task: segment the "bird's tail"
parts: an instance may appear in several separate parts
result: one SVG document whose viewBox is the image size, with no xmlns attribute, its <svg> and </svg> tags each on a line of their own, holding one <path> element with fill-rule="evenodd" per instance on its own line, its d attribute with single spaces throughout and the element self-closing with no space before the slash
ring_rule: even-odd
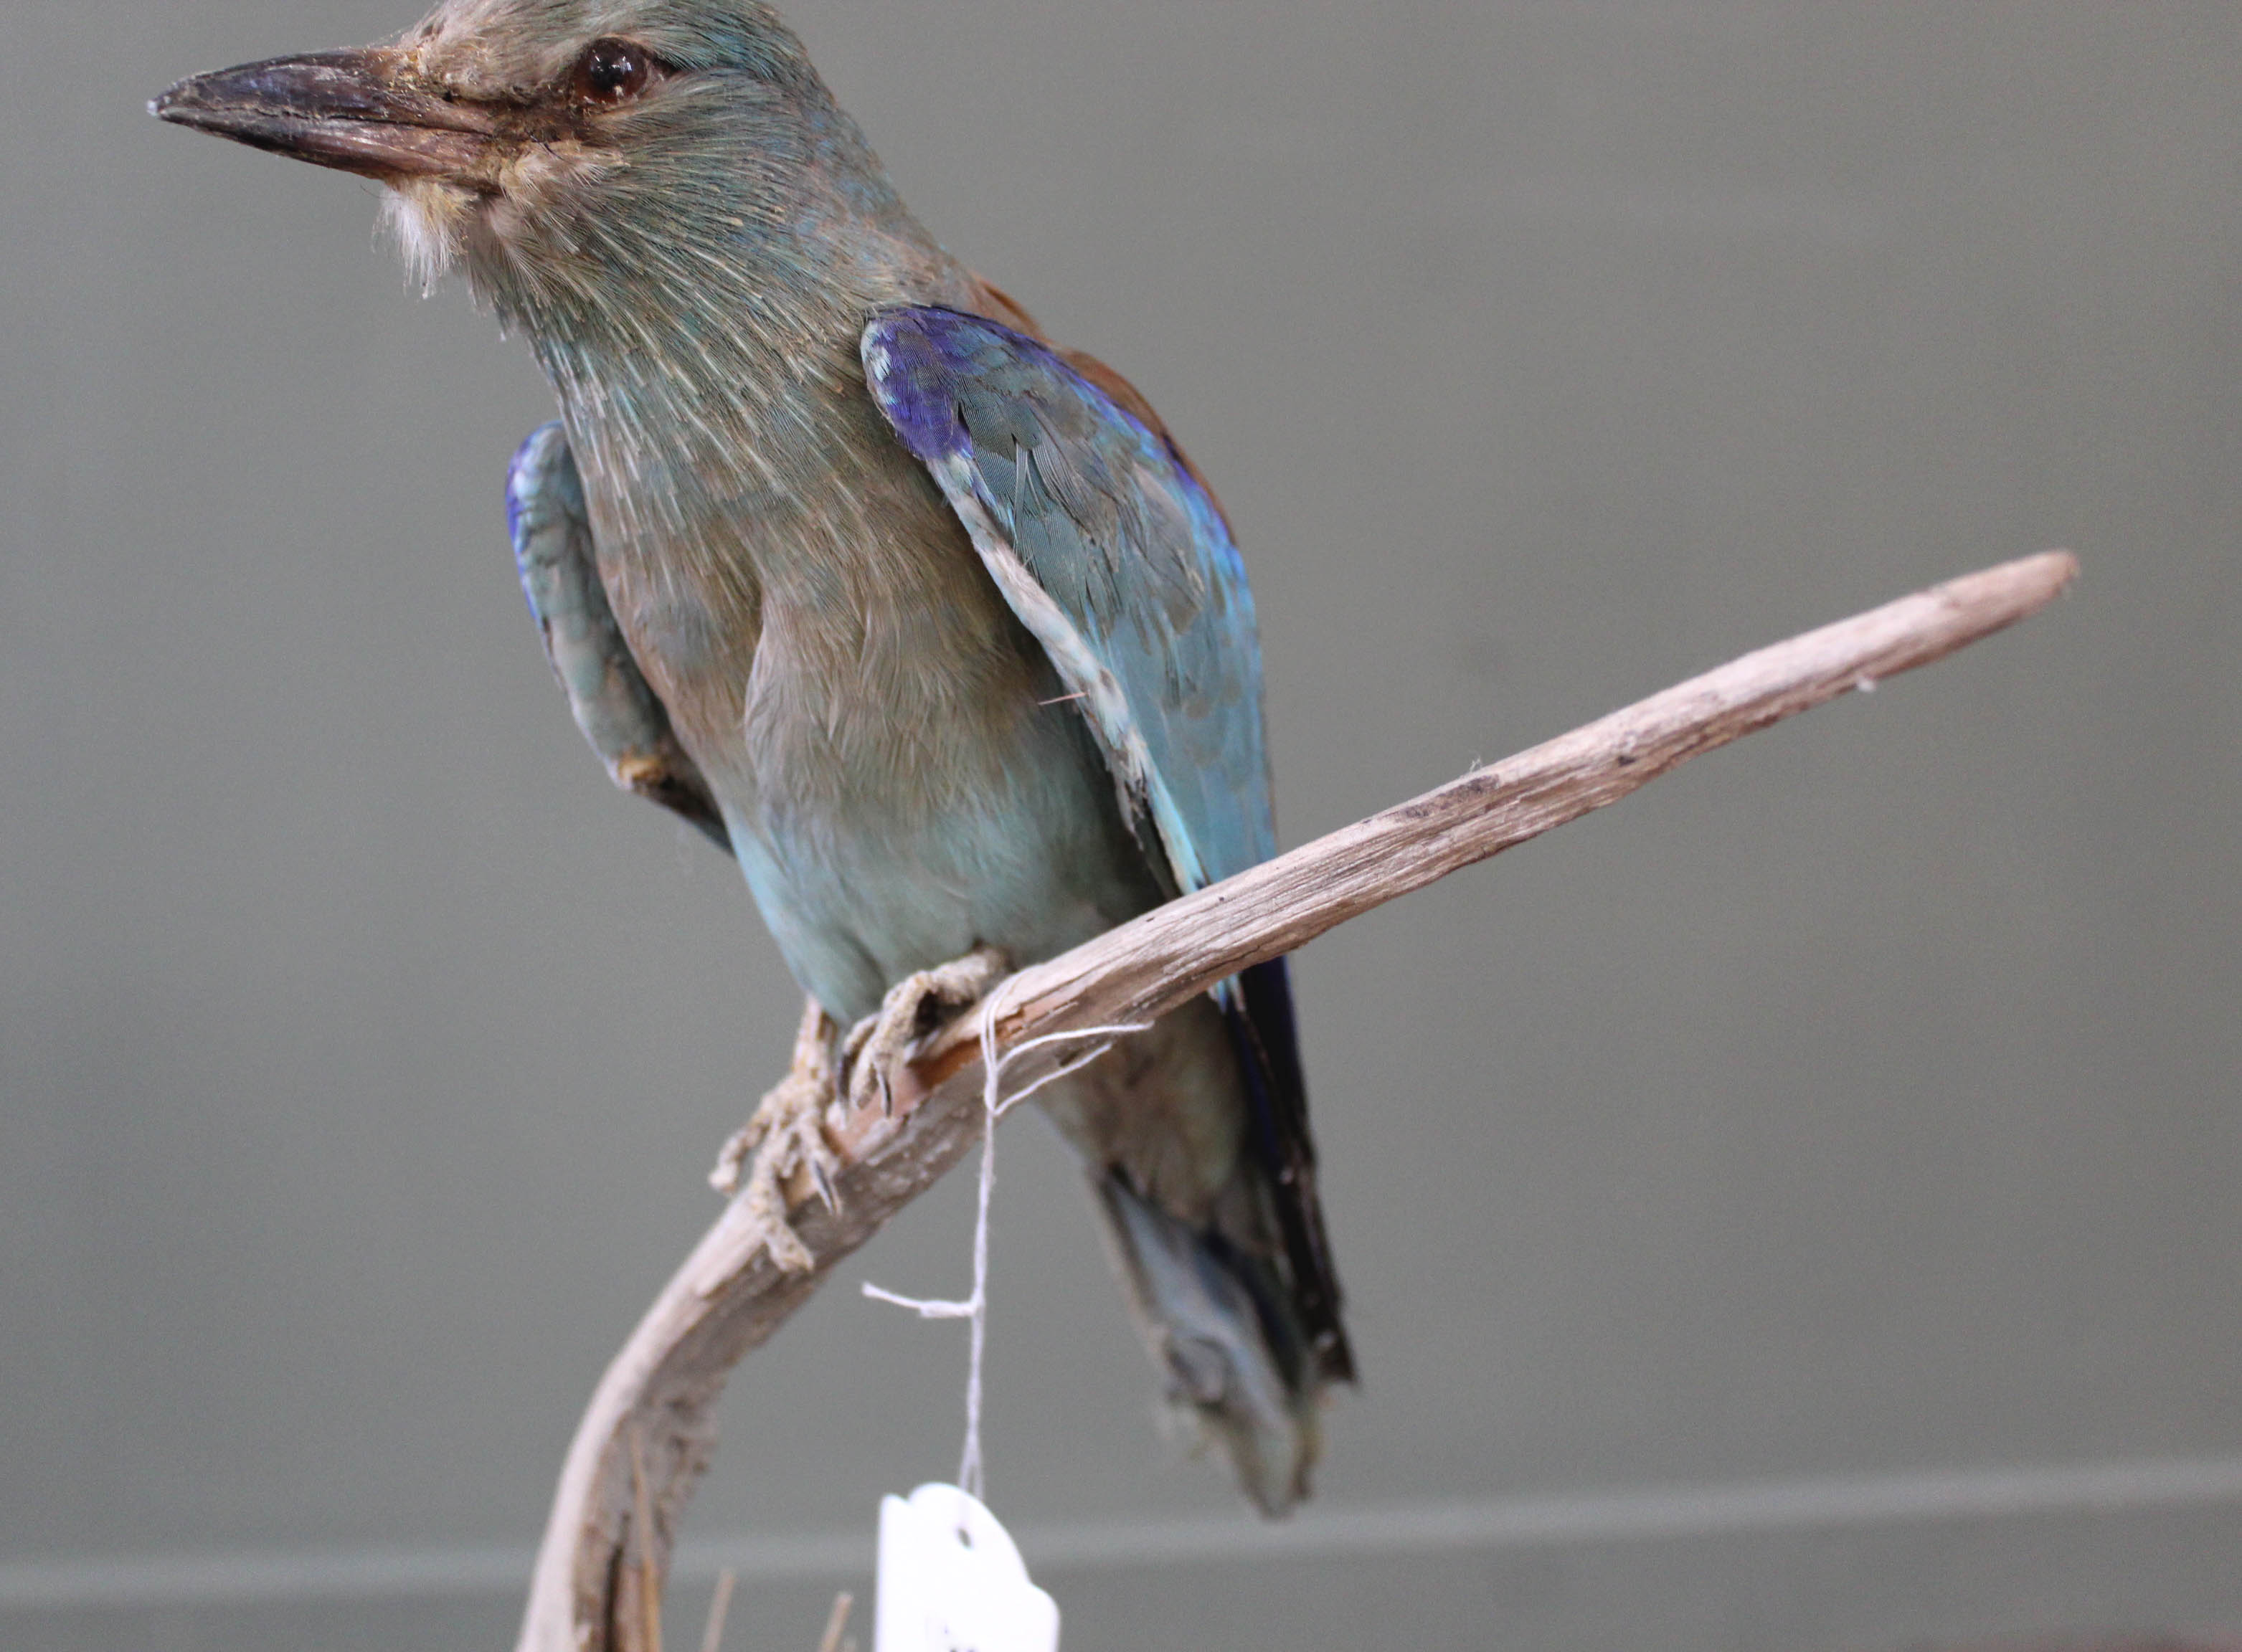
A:
<svg viewBox="0 0 2242 1652">
<path fill-rule="evenodd" d="M 1282 1515 L 1308 1494 L 1311 1472 L 1321 1452 L 1321 1377 L 1297 1318 L 1284 1298 L 1285 1282 L 1268 1261 L 1243 1254 L 1218 1232 L 1195 1228 L 1160 1209 L 1131 1189 L 1123 1172 L 1109 1170 L 1091 1181 L 1108 1247 L 1149 1350 L 1165 1379 L 1165 1398 L 1171 1416 L 1198 1443 L 1213 1444 L 1230 1460 L 1245 1492 L 1266 1515 Z"/>
<path fill-rule="evenodd" d="M 1088 1147 L 1093 1189 L 1113 1261 L 1151 1354 L 1165 1376 L 1171 1415 L 1230 1458 L 1246 1493 L 1267 1515 L 1280 1515 L 1306 1496 L 1320 1448 L 1324 1389 L 1354 1374 L 1319 1204 L 1288 984 L 1282 960 L 1252 969 L 1163 1022 L 1166 1049 L 1144 1052 L 1145 1067 L 1133 1074 L 1111 1073 L 1108 1117 L 1124 1128 L 1089 1129 L 1078 1116 L 1071 1133 Z M 1184 1201 L 1161 1190 L 1159 1154 L 1129 1144 L 1126 1126 L 1211 1115 L 1226 1116 L 1235 1147 L 1225 1183 L 1205 1200 Z"/>
</svg>

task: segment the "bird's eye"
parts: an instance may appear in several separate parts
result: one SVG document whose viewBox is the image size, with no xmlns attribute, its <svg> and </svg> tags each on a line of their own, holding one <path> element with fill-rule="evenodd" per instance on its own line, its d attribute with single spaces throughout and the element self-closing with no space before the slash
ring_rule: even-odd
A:
<svg viewBox="0 0 2242 1652">
<path fill-rule="evenodd" d="M 656 78 L 659 71 L 654 59 L 641 46 L 628 40 L 605 37 L 590 43 L 579 59 L 573 72 L 573 88 L 579 100 L 586 104 L 611 105 L 625 103 L 640 97 Z"/>
</svg>

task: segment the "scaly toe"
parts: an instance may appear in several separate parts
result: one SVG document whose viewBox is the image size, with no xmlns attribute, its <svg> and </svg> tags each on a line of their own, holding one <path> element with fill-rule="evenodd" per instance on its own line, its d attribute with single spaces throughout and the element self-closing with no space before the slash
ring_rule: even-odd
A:
<svg viewBox="0 0 2242 1652">
<path fill-rule="evenodd" d="M 837 1085 L 830 1053 L 831 1025 L 814 1000 L 807 1006 L 789 1074 L 762 1098 L 753 1115 L 724 1145 L 709 1180 L 721 1192 L 741 1198 L 757 1232 L 759 1246 L 782 1271 L 803 1271 L 814 1266 L 813 1257 L 788 1221 L 790 1208 L 814 1192 L 832 1211 L 840 1208 L 836 1182 L 841 1162 L 824 1135 L 824 1117 L 836 1096 Z"/>
<path fill-rule="evenodd" d="M 892 1073 L 914 1045 L 940 1027 L 946 1014 L 969 1007 L 1008 972 L 1007 960 L 998 950 L 983 945 L 959 958 L 907 977 L 887 993 L 879 1011 L 854 1026 L 844 1042 L 842 1066 L 852 1108 L 866 1107 L 877 1100 L 884 1115 L 893 1113 Z"/>
<path fill-rule="evenodd" d="M 764 1098 L 754 1118 L 726 1146 L 712 1179 L 722 1190 L 741 1194 L 762 1247 L 782 1271 L 807 1271 L 815 1261 L 789 1221 L 792 1185 L 805 1173 L 816 1195 L 832 1210 L 839 1209 L 835 1181 L 840 1162 L 823 1136 L 822 1116 L 829 1089 L 792 1074 Z"/>
</svg>

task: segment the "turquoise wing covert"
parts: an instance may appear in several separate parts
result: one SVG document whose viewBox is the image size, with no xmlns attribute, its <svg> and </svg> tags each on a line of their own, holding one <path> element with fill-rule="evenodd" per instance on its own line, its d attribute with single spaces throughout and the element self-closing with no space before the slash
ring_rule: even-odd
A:
<svg viewBox="0 0 2242 1652">
<path fill-rule="evenodd" d="M 540 428 L 521 445 L 508 471 L 507 496 L 509 529 L 522 587 L 553 669 L 567 696 L 574 719 L 617 786 L 661 804 L 680 815 L 728 854 L 733 846 L 706 779 L 676 739 L 666 709 L 632 658 L 601 583 L 581 484 L 562 426 L 555 421 Z"/>
<path fill-rule="evenodd" d="M 1124 814 L 1175 892 L 1194 891 L 1269 858 L 1276 847 L 1261 707 L 1261 665 L 1252 604 L 1243 566 L 1219 510 L 1169 444 L 1044 345 L 993 322 L 946 310 L 915 307 L 879 315 L 864 333 L 863 355 L 871 391 L 907 446 L 931 472 L 1017 615 L 1041 643 L 1094 731 L 1124 797 Z"/>
<path fill-rule="evenodd" d="M 1191 893 L 1271 858 L 1276 843 L 1261 705 L 1261 663 L 1252 596 L 1224 515 L 1170 441 L 1048 346 L 985 318 L 921 306 L 876 316 L 861 344 L 870 391 L 907 448 L 928 467 L 1016 615 L 1042 645 L 1092 730 L 1115 779 L 1124 817 L 1171 893 Z M 1213 993 L 1230 1023 L 1253 1112 L 1253 1136 L 1282 1233 L 1290 1294 L 1316 1369 L 1325 1378 L 1351 1381 L 1354 1369 L 1315 1187 L 1315 1166 L 1285 960 L 1278 958 L 1220 984 Z"/>
</svg>

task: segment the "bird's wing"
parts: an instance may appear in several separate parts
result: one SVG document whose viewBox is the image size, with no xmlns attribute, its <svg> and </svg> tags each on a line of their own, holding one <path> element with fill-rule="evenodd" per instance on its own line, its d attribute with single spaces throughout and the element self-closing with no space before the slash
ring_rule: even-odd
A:
<svg viewBox="0 0 2242 1652">
<path fill-rule="evenodd" d="M 1135 391 L 1110 370 L 983 318 L 939 308 L 907 308 L 876 315 L 863 334 L 863 354 L 871 393 L 905 445 L 930 471 L 1014 612 L 1041 644 L 1094 733 L 1147 859 L 1175 892 L 1195 891 L 1270 858 L 1276 844 L 1261 706 L 1261 665 L 1252 599 L 1220 506 Z M 1250 969 L 1216 990 L 1238 1047 L 1258 1148 L 1280 1225 L 1298 1310 L 1321 1375 L 1350 1378 L 1353 1361 L 1339 1318 L 1339 1296 L 1315 1195 L 1313 1160 L 1286 969 L 1281 958 Z"/>
<path fill-rule="evenodd" d="M 617 786 L 670 808 L 730 853 L 729 836 L 704 776 L 676 739 L 666 710 L 631 655 L 601 583 L 581 484 L 562 426 L 557 421 L 539 428 L 524 444 L 510 465 L 507 485 L 509 529 L 524 593 L 575 721 Z"/>
<path fill-rule="evenodd" d="M 1041 644 L 1094 732 L 1154 868 L 1178 892 L 1196 890 L 1270 857 L 1275 844 L 1260 701 L 1261 670 L 1252 604 L 1241 563 L 1218 507 L 1164 436 L 1112 393 L 1044 344 L 993 321 L 946 310 L 912 307 L 876 316 L 863 338 L 871 391 L 908 448 L 930 470 L 1015 613 Z"/>
</svg>

